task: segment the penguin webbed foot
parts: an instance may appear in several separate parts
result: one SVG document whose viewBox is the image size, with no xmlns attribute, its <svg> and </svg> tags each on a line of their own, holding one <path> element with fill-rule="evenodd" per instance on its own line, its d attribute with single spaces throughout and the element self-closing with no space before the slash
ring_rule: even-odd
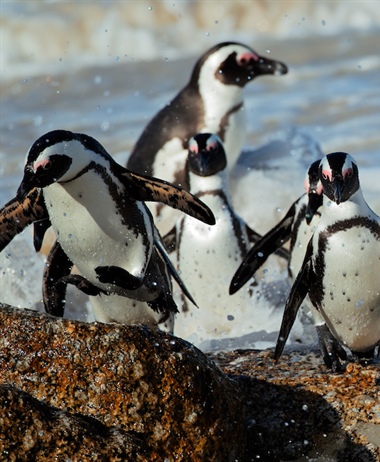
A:
<svg viewBox="0 0 380 462">
<path fill-rule="evenodd" d="M 319 340 L 319 343 L 325 365 L 334 372 L 340 372 L 344 370 L 345 366 L 341 364 L 340 359 L 345 360 L 347 359 L 347 353 L 337 340 L 331 333 L 326 324 L 322 324 L 317 326 L 316 327 Z"/>
<path fill-rule="evenodd" d="M 170 313 L 174 313 L 174 314 L 179 312 L 178 308 L 172 297 L 170 292 L 164 290 L 160 293 L 158 297 L 151 301 L 146 302 L 150 308 L 156 312 L 165 313 L 165 317 L 162 318 L 159 322 L 161 323 L 168 319 Z"/>
<path fill-rule="evenodd" d="M 378 354 L 375 356 L 376 347 L 372 349 L 364 352 L 352 352 L 355 361 L 359 363 L 359 364 L 366 365 L 371 364 Z"/>
<path fill-rule="evenodd" d="M 87 295 L 91 296 L 95 296 L 106 293 L 108 293 L 97 287 L 82 276 L 77 274 L 71 274 L 68 276 L 62 277 L 57 283 L 56 285 L 62 284 L 66 285 L 69 284 L 74 285 L 78 289 Z"/>
<path fill-rule="evenodd" d="M 111 284 L 116 285 L 124 289 L 129 290 L 135 290 L 141 287 L 143 281 L 122 268 L 115 266 L 99 266 L 95 269 L 99 282 L 106 284 Z"/>
</svg>

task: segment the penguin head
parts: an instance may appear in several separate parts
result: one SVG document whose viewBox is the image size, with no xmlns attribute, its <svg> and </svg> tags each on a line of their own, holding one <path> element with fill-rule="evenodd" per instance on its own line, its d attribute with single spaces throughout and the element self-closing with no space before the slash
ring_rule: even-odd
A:
<svg viewBox="0 0 380 462">
<path fill-rule="evenodd" d="M 321 181 L 323 189 L 323 193 L 331 200 L 339 204 L 346 201 L 360 188 L 358 170 L 355 160 L 349 154 L 342 152 L 336 152 L 326 155 L 321 161 L 319 167 L 319 177 Z"/>
<path fill-rule="evenodd" d="M 73 133 L 65 130 L 54 130 L 42 136 L 33 144 L 28 153 L 24 169 L 24 176 L 16 196 L 21 199 L 25 198 L 29 191 L 35 187 L 42 188 L 46 187 L 56 182 L 67 182 L 77 177 L 88 168 L 91 162 L 99 162 L 99 155 L 104 159 L 111 157 L 96 140 L 86 135 Z"/>
<path fill-rule="evenodd" d="M 234 42 L 225 42 L 217 45 L 212 48 L 203 55 L 201 57 L 196 64 L 190 81 L 193 85 L 197 85 L 200 79 L 204 79 L 211 80 L 215 79 L 226 85 L 230 85 L 239 87 L 243 87 L 249 82 L 260 75 L 271 74 L 281 75 L 287 73 L 287 65 L 260 55 L 250 48 L 242 44 Z"/>
<path fill-rule="evenodd" d="M 187 167 L 189 171 L 199 176 L 207 177 L 215 174 L 225 169 L 227 165 L 226 155 L 224 149 L 222 141 L 217 135 L 209 133 L 198 133 L 189 140 L 188 147 Z"/>
<path fill-rule="evenodd" d="M 308 196 L 308 203 L 306 211 L 306 221 L 309 225 L 314 215 L 323 202 L 323 197 L 322 193 L 323 191 L 322 184 L 319 177 L 319 169 L 320 159 L 311 164 L 307 171 L 304 183 L 305 189 Z"/>
</svg>

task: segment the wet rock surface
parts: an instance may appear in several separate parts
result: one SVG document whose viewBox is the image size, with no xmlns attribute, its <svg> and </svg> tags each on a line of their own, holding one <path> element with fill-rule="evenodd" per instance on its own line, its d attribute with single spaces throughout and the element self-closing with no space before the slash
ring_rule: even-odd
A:
<svg viewBox="0 0 380 462">
<path fill-rule="evenodd" d="M 273 351 L 241 351 L 221 352 L 210 355 L 223 371 L 235 377 L 241 377 L 240 382 L 246 402 L 248 453 L 252 456 L 246 460 L 259 460 L 274 461 L 283 460 L 314 461 L 375 462 L 380 461 L 380 363 L 364 366 L 348 362 L 345 372 L 334 374 L 326 369 L 318 352 L 284 354 L 278 364 L 273 363 Z"/>
<path fill-rule="evenodd" d="M 150 453 L 146 461 L 189 460 L 189 453 L 196 460 L 230 460 L 241 459 L 245 445 L 243 410 L 239 383 L 222 373 L 219 368 L 202 353 L 186 342 L 164 333 L 141 326 L 125 326 L 101 324 L 89 324 L 53 317 L 28 310 L 13 309 L 2 305 L 0 309 L 0 383 L 9 385 L 24 392 L 52 407 L 61 409 L 74 416 L 91 417 L 108 427 L 118 427 L 125 432 L 132 431 L 145 441 Z M 16 457 L 26 452 L 9 446 L 9 439 L 13 438 L 13 430 L 3 447 L 19 452 Z M 3 407 L 1 411 L 3 420 L 10 410 Z M 45 445 L 44 441 L 36 439 L 35 445 Z M 72 456 L 70 460 L 87 460 Z M 136 460 L 132 456 L 122 460 Z M 30 432 L 37 430 L 33 427 Z"/>
<path fill-rule="evenodd" d="M 0 461 L 48 460 L 69 461 L 105 460 L 162 461 L 276 461 L 289 460 L 308 461 L 380 461 L 380 364 L 365 366 L 349 364 L 345 373 L 329 374 L 316 353 L 283 355 L 279 364 L 274 365 L 271 351 L 241 351 L 213 353 L 206 356 L 188 343 L 170 335 L 143 327 L 84 323 L 56 318 L 40 313 L 0 305 Z"/>
</svg>

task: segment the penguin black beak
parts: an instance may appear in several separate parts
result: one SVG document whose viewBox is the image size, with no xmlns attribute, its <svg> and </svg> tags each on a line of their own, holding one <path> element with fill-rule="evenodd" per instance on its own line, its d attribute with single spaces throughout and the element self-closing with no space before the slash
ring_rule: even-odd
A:
<svg viewBox="0 0 380 462">
<path fill-rule="evenodd" d="M 25 168 L 24 176 L 20 185 L 17 191 L 16 197 L 20 202 L 24 201 L 27 196 L 32 189 L 37 186 L 34 173 L 32 170 L 26 169 Z"/>
<path fill-rule="evenodd" d="M 289 71 L 288 70 L 287 66 L 283 63 L 279 61 L 269 59 L 265 57 L 260 56 L 259 62 L 255 72 L 259 75 L 273 74 L 274 75 L 281 75 L 285 74 Z"/>
<path fill-rule="evenodd" d="M 305 218 L 308 225 L 310 225 L 314 215 L 322 204 L 323 200 L 322 195 L 315 192 L 310 192 L 308 195 L 308 205 L 307 205 Z"/>
<path fill-rule="evenodd" d="M 342 195 L 344 184 L 342 179 L 340 178 L 335 178 L 331 185 L 334 199 L 335 203 L 339 205 L 342 199 Z"/>
</svg>

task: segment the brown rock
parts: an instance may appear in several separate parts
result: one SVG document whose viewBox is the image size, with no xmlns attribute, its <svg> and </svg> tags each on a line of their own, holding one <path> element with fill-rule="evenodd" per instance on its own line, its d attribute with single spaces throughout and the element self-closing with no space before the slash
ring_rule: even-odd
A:
<svg viewBox="0 0 380 462">
<path fill-rule="evenodd" d="M 151 453 L 147 460 L 188 460 L 191 453 L 191 460 L 240 460 L 245 447 L 245 435 L 242 403 L 237 382 L 227 377 L 201 352 L 186 342 L 164 333 L 151 330 L 142 326 L 128 326 L 82 323 L 53 317 L 28 310 L 20 310 L 0 304 L 0 382 L 22 390 L 39 400 L 70 413 L 93 417 L 109 428 L 118 426 L 125 432 L 134 431 L 145 439 Z M 29 444 L 44 445 L 43 441 L 37 437 Z M 1 410 L 4 418 L 9 410 L 4 406 Z M 13 438 L 13 434 L 7 434 L 5 440 Z M 48 418 L 43 425 L 50 424 Z"/>
<path fill-rule="evenodd" d="M 248 453 L 253 457 L 246 460 L 277 461 L 281 460 L 359 462 L 380 462 L 380 364 L 364 366 L 352 363 L 348 364 L 345 373 L 332 374 L 324 365 L 319 352 L 300 353 L 296 352 L 282 356 L 278 364 L 273 363 L 273 351 L 245 351 L 218 353 L 210 355 L 223 371 L 237 378 L 241 374 L 245 376 L 241 381 L 246 402 L 246 414 L 248 418 Z"/>
<path fill-rule="evenodd" d="M 380 460 L 380 364 L 365 366 L 349 363 L 345 372 L 334 375 L 326 369 L 318 353 L 293 353 L 282 357 L 279 364 L 273 364 L 272 351 L 247 351 L 221 352 L 206 356 L 188 343 L 170 335 L 143 327 L 83 323 L 56 318 L 43 314 L 0 305 L 0 383 L 4 384 L 0 389 L 0 448 L 0 460 L 77 461 L 107 460 L 176 461 L 262 461 L 273 462 L 289 460 L 306 461 L 375 462 Z M 32 456 L 25 459 L 26 448 Z"/>
<path fill-rule="evenodd" d="M 154 455 L 148 451 L 147 446 L 136 435 L 126 432 L 119 428 L 105 426 L 95 419 L 88 417 L 71 414 L 49 406 L 26 393 L 8 385 L 0 385 L 0 430 L 0 459 L 8 462 L 55 461 L 84 461 L 88 460 L 95 461 L 110 460 L 115 461 L 144 461 L 151 460 Z"/>
</svg>

